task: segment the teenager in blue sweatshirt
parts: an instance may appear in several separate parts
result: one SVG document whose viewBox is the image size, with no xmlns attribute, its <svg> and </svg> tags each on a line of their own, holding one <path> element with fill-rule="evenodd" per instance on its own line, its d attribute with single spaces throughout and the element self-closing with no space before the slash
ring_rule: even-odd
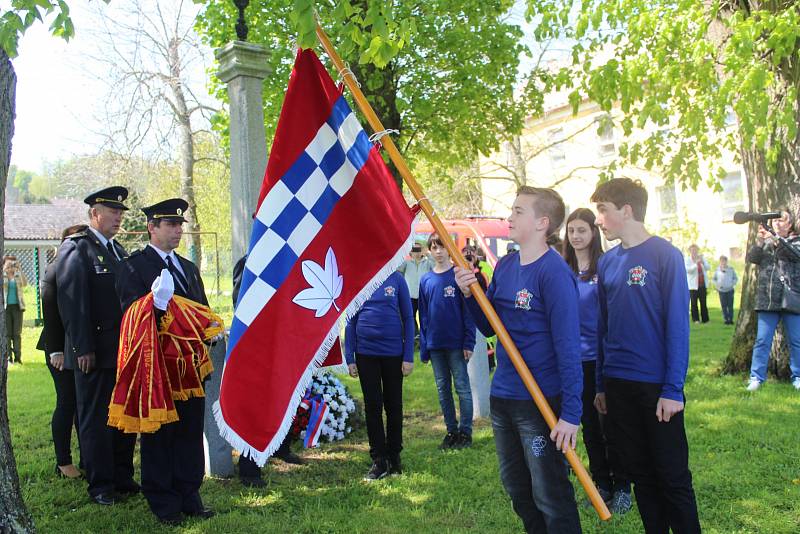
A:
<svg viewBox="0 0 800 534">
<path fill-rule="evenodd" d="M 492 381 L 490 404 L 501 480 L 527 532 L 568 534 L 581 532 L 578 512 L 562 451 L 575 448 L 582 409 L 581 402 L 582 377 L 579 334 L 578 292 L 575 277 L 558 253 L 547 246 L 547 237 L 557 231 L 564 219 L 565 207 L 562 198 L 553 190 L 525 186 L 520 188 L 509 218 L 509 237 L 520 245 L 520 250 L 503 257 L 497 265 L 487 295 L 559 420 L 551 431 L 501 344 L 497 346 L 497 368 Z M 471 293 L 469 285 L 477 282 L 474 273 L 459 268 L 455 277 L 478 328 L 488 337 L 495 334 Z"/>
<path fill-rule="evenodd" d="M 606 415 L 606 432 L 612 449 L 618 451 L 625 471 L 633 480 L 639 512 L 647 533 L 699 533 L 700 527 L 691 473 L 688 467 L 688 446 L 684 426 L 684 388 L 689 356 L 688 287 L 682 254 L 666 240 L 649 234 L 644 225 L 648 193 L 640 183 L 621 177 L 601 184 L 591 197 L 598 210 L 597 222 L 608 240 L 621 239 L 621 244 L 602 255 L 598 265 L 598 291 L 600 303 L 600 317 L 598 323 L 597 389 L 596 408 Z"/>
<path fill-rule="evenodd" d="M 588 208 L 578 208 L 568 216 L 566 224 L 566 239 L 563 246 L 564 259 L 577 277 L 579 297 L 581 353 L 583 376 L 582 415 L 581 421 L 584 445 L 589 459 L 590 471 L 600 494 L 609 506 L 612 513 L 622 515 L 631 509 L 630 483 L 620 470 L 618 456 L 608 449 L 601 416 L 594 405 L 596 390 L 597 327 L 599 311 L 597 264 L 603 252 L 600 232 L 595 223 L 595 214 Z"/>
<path fill-rule="evenodd" d="M 401 474 L 402 426 L 403 421 L 402 392 L 403 376 L 408 376 L 412 372 L 415 328 L 412 306 L 408 287 L 402 274 L 394 271 L 373 294 L 347 324 L 345 332 L 345 356 L 350 375 L 359 378 L 364 398 L 366 420 L 372 465 L 364 480 L 378 480 L 387 474 Z M 382 410 L 386 410 L 386 428 L 383 421 Z"/>
<path fill-rule="evenodd" d="M 472 442 L 473 403 L 467 367 L 467 363 L 472 355 L 476 340 L 475 326 L 460 296 L 455 280 L 453 265 L 440 237 L 434 233 L 429 237 L 428 248 L 435 263 L 432 271 L 424 274 L 420 282 L 419 298 L 420 334 L 420 358 L 423 363 L 431 361 L 447 433 L 439 447 L 443 449 L 470 447 Z M 459 399 L 460 424 L 457 420 L 451 385 L 451 379 Z"/>
</svg>

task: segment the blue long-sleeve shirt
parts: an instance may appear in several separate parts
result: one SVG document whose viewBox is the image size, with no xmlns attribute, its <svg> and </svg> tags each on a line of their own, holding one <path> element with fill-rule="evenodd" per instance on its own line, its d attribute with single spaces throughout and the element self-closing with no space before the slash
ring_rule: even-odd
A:
<svg viewBox="0 0 800 534">
<path fill-rule="evenodd" d="M 518 252 L 507 255 L 497 264 L 487 295 L 542 391 L 548 397 L 561 396 L 561 409 L 560 418 L 572 424 L 579 424 L 582 410 L 581 398 L 583 381 L 580 346 L 580 324 L 578 306 L 578 293 L 575 276 L 560 256 L 549 248 L 545 254 L 530 264 L 521 265 Z M 491 396 L 510 399 L 529 400 L 531 396 L 513 365 L 505 348 L 498 343 L 497 352 L 497 366 L 492 383 Z M 495 334 L 474 298 L 466 298 L 466 304 L 479 329 L 488 337 Z"/>
<path fill-rule="evenodd" d="M 688 286 L 682 253 L 664 239 L 653 236 L 640 244 L 626 249 L 619 245 L 604 254 L 598 262 L 598 292 L 600 303 L 598 327 L 597 392 L 604 392 L 602 378 L 609 377 L 651 383 L 662 384 L 661 397 L 683 402 L 683 389 L 689 361 Z"/>
<path fill-rule="evenodd" d="M 597 332 L 599 308 L 598 291 L 597 285 L 598 277 L 596 273 L 587 280 L 583 280 L 580 272 L 577 279 L 577 284 L 579 295 L 580 334 L 581 348 L 581 355 L 582 361 L 588 361 L 595 360 L 597 356 Z"/>
<path fill-rule="evenodd" d="M 429 350 L 474 350 L 476 339 L 475 325 L 466 308 L 455 280 L 454 269 L 452 268 L 442 273 L 427 272 L 420 281 L 418 308 L 420 321 L 420 357 L 423 362 L 429 361 Z"/>
<path fill-rule="evenodd" d="M 378 288 L 346 325 L 345 334 L 345 359 L 348 364 L 355 363 L 355 353 L 366 356 L 402 356 L 404 362 L 413 362 L 415 326 L 409 290 L 402 274 L 395 272 Z"/>
</svg>

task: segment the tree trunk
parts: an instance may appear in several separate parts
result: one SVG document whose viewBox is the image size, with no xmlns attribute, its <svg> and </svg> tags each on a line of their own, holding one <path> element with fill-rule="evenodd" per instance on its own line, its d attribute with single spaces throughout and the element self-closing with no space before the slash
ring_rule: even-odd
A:
<svg viewBox="0 0 800 534">
<path fill-rule="evenodd" d="M 7 387 L 8 359 L 2 356 L 0 364 L 0 532 L 23 533 L 35 532 L 34 525 L 22 498 L 16 464 L 12 446 L 7 407 Z M 0 191 L 5 191 L 10 161 L 11 145 L 14 129 L 16 76 L 9 58 L 4 51 L 0 48 Z M 0 291 L 0 346 L 7 347 L 7 337 L 3 304 L 4 292 Z M 0 256 L 3 250 L 5 194 L 0 197 Z"/>
<path fill-rule="evenodd" d="M 747 177 L 750 211 L 763 212 L 785 209 L 791 195 L 800 195 L 800 174 L 796 165 L 800 158 L 800 136 L 781 151 L 776 172 L 769 172 L 763 152 L 748 148 L 741 148 L 742 162 Z M 747 263 L 743 277 L 738 319 L 730 350 L 723 365 L 723 373 L 746 373 L 750 367 L 753 346 L 756 336 L 757 314 L 754 310 L 757 267 Z M 769 372 L 779 378 L 788 379 L 791 375 L 788 364 L 788 351 L 782 325 L 776 332 L 770 357 Z M 752 223 L 748 237 L 748 249 L 755 243 L 756 225 Z"/>
<path fill-rule="evenodd" d="M 193 177 L 195 160 L 194 153 L 194 140 L 191 125 L 191 112 L 187 106 L 182 82 L 181 61 L 179 50 L 181 42 L 177 37 L 171 39 L 169 48 L 170 78 L 170 86 L 174 99 L 174 111 L 180 137 L 181 197 L 188 202 L 189 206 L 187 212 L 184 216 L 187 221 L 188 230 L 192 232 L 200 232 L 200 226 L 197 216 L 197 210 L 194 190 Z M 189 259 L 201 269 L 202 251 L 201 235 L 193 233 L 187 236 Z"/>
</svg>

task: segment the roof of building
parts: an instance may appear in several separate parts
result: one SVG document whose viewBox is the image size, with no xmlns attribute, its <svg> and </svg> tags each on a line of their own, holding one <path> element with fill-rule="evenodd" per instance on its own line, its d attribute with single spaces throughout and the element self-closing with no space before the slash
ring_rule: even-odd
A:
<svg viewBox="0 0 800 534">
<path fill-rule="evenodd" d="M 60 239 L 62 231 L 67 227 L 87 221 L 87 207 L 81 200 L 65 199 L 53 199 L 50 204 L 11 204 L 5 206 L 4 238 L 6 241 L 15 240 Z"/>
</svg>

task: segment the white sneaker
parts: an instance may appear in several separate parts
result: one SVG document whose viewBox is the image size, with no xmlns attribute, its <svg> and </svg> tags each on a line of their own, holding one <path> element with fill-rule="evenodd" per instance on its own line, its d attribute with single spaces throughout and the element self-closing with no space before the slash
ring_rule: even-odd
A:
<svg viewBox="0 0 800 534">
<path fill-rule="evenodd" d="M 795 377 L 792 382 L 792 386 L 797 390 L 800 391 L 800 377 Z"/>
<path fill-rule="evenodd" d="M 763 383 L 756 378 L 750 378 L 750 380 L 746 388 L 747 391 L 755 391 L 760 388 L 761 384 Z"/>
</svg>

